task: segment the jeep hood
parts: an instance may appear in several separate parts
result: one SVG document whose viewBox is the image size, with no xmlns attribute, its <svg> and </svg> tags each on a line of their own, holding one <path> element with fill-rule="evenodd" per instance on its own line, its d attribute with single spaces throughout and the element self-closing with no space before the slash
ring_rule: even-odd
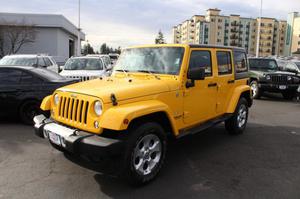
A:
<svg viewBox="0 0 300 199">
<path fill-rule="evenodd" d="M 111 95 L 114 94 L 117 100 L 120 101 L 140 97 L 158 94 L 163 92 L 167 92 L 173 90 L 179 90 L 179 81 L 174 78 L 160 79 L 152 77 L 136 78 L 122 77 L 124 78 L 108 77 L 107 78 L 99 79 L 92 80 L 75 84 L 60 88 L 58 91 L 69 92 L 83 94 L 98 97 L 102 99 L 104 103 L 111 103 Z"/>
</svg>

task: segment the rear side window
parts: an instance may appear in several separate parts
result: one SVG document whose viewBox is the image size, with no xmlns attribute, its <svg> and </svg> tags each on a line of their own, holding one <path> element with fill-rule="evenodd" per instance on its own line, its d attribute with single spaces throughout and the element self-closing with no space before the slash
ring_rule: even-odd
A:
<svg viewBox="0 0 300 199">
<path fill-rule="evenodd" d="M 13 84 L 18 84 L 20 81 L 20 79 L 22 72 L 18 70 L 12 69 L 1 69 L 0 72 L 0 84 L 6 85 Z"/>
<path fill-rule="evenodd" d="M 217 54 L 218 71 L 218 74 L 221 75 L 232 74 L 232 68 L 231 57 L 231 53 L 226 51 L 218 51 Z"/>
<path fill-rule="evenodd" d="M 212 70 L 211 57 L 211 53 L 208 51 L 202 51 L 198 50 L 200 51 L 192 51 L 189 65 L 189 69 L 198 68 L 196 67 L 201 67 L 205 68 L 205 74 L 208 78 L 208 76 L 212 76 Z"/>
<path fill-rule="evenodd" d="M 248 67 L 246 55 L 244 52 L 240 52 L 236 51 L 238 52 L 234 52 L 234 57 L 235 67 L 236 73 L 240 73 L 249 71 L 248 70 Z"/>
<path fill-rule="evenodd" d="M 39 57 L 38 60 L 38 66 L 43 67 L 47 66 L 46 65 L 43 58 L 41 57 Z"/>
<path fill-rule="evenodd" d="M 49 58 L 44 58 L 45 64 L 47 67 L 52 65 L 51 60 L 50 62 Z"/>
</svg>

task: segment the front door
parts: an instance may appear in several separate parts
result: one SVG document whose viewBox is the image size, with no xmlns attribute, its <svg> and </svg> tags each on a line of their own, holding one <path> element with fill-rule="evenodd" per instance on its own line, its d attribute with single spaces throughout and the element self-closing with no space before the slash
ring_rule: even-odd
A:
<svg viewBox="0 0 300 199">
<path fill-rule="evenodd" d="M 227 50 L 225 49 L 223 50 L 217 50 L 216 53 L 216 57 L 218 72 L 218 85 L 217 106 L 217 114 L 220 115 L 224 114 L 226 111 L 227 106 L 228 108 L 228 103 L 230 102 L 230 98 L 232 95 L 233 90 L 235 81 L 234 79 L 233 70 L 233 63 L 232 54 L 231 50 Z"/>
<path fill-rule="evenodd" d="M 21 71 L 14 69 L 10 69 L 2 68 L 4 69 L 0 69 L 0 115 L 8 115 L 17 111 L 17 107 L 18 101 L 20 94 L 20 83 Z"/>
<path fill-rule="evenodd" d="M 201 123 L 215 117 L 216 113 L 217 84 L 214 74 L 213 68 L 212 55 L 212 51 L 208 49 L 192 49 L 190 55 L 189 68 L 204 67 L 206 76 L 204 80 L 198 80 L 194 82 L 194 85 L 185 89 L 184 110 L 184 123 L 191 125 Z"/>
</svg>

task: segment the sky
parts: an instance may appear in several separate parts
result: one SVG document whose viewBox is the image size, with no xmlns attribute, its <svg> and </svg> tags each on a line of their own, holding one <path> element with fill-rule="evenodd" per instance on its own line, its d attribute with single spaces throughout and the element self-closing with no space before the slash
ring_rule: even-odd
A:
<svg viewBox="0 0 300 199">
<path fill-rule="evenodd" d="M 86 38 L 93 47 L 98 50 L 100 46 L 104 42 L 113 47 L 125 47 L 133 45 L 146 44 L 154 43 L 154 40 L 159 30 L 163 32 L 166 38 L 167 42 L 171 42 L 171 30 L 173 26 L 178 24 L 196 14 L 204 15 L 208 8 L 217 8 L 222 10 L 221 14 L 225 15 L 234 14 L 239 14 L 244 17 L 257 17 L 259 14 L 260 0 L 165 0 L 81 0 L 81 27 L 86 36 Z M 62 14 L 77 26 L 78 22 L 78 0 L 0 0 L 0 12 L 35 13 Z M 263 16 L 276 18 L 286 20 L 288 12 L 300 11 L 300 0 L 263 0 Z"/>
</svg>

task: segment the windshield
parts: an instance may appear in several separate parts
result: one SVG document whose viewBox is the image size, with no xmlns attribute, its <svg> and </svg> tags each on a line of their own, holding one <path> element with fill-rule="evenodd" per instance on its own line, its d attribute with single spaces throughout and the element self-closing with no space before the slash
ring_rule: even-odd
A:
<svg viewBox="0 0 300 199">
<path fill-rule="evenodd" d="M 101 60 L 98 58 L 70 58 L 65 65 L 64 70 L 103 70 L 103 66 Z"/>
<path fill-rule="evenodd" d="M 269 59 L 249 59 L 249 63 L 250 69 L 255 70 L 278 70 L 278 66 L 275 60 Z"/>
<path fill-rule="evenodd" d="M 32 66 L 36 64 L 37 64 L 37 58 L 33 57 L 28 58 L 24 57 L 4 57 L 4 58 L 0 60 L 0 65 L 13 66 Z"/>
<path fill-rule="evenodd" d="M 145 72 L 152 73 L 165 74 L 178 75 L 180 70 L 181 65 L 184 52 L 184 48 L 180 47 L 158 47 L 156 48 L 137 48 L 124 50 L 120 56 L 116 65 L 114 68 L 114 71 L 138 72 Z"/>
</svg>

